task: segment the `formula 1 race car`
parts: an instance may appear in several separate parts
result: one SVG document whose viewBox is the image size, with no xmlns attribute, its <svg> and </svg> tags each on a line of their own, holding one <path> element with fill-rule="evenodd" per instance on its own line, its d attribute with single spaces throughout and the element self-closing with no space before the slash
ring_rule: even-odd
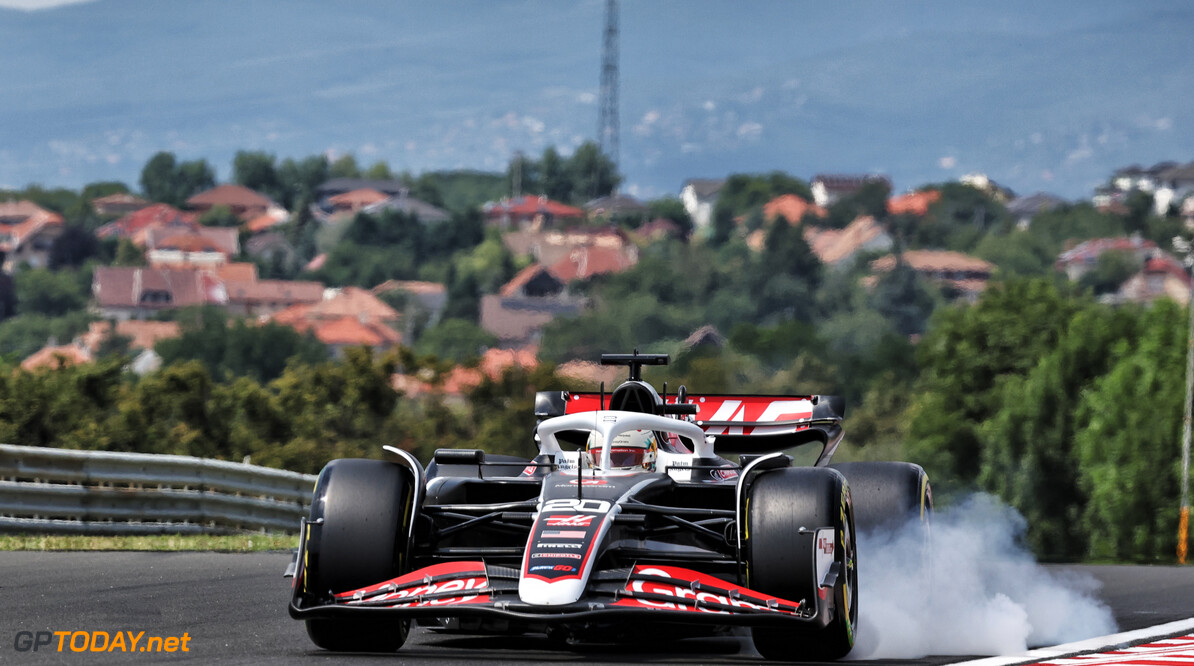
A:
<svg viewBox="0 0 1194 666">
<path fill-rule="evenodd" d="M 706 635 L 714 628 L 747 627 L 758 652 L 768 659 L 824 660 L 844 657 L 854 645 L 858 609 L 856 529 L 903 525 L 926 532 L 933 503 L 925 471 L 909 463 L 828 463 L 843 435 L 844 400 L 830 396 L 703 395 L 660 392 L 642 379 L 642 366 L 667 364 L 668 356 L 636 353 L 601 356 L 601 364 L 629 366 L 629 379 L 610 393 L 539 392 L 535 403 L 537 456 L 530 460 L 459 449 L 439 449 L 426 469 L 408 452 L 385 446 L 392 460 L 341 459 L 330 462 L 319 474 L 309 518 L 301 522 L 300 548 L 288 574 L 294 576 L 290 615 L 305 622 L 310 639 L 321 648 L 339 651 L 394 651 L 403 645 L 411 624 L 470 633 L 542 633 L 568 641 L 617 640 L 648 626 L 652 636 L 671 628 L 677 635 Z M 790 453 L 807 458 L 812 466 L 793 466 Z"/>
</svg>

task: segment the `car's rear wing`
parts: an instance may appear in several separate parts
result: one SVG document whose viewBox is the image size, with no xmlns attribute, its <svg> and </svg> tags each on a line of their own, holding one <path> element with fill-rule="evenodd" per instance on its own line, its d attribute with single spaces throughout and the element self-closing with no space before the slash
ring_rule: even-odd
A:
<svg viewBox="0 0 1194 666">
<path fill-rule="evenodd" d="M 813 395 L 798 396 L 782 395 L 705 395 L 691 394 L 679 396 L 674 394 L 663 396 L 655 411 L 693 422 L 707 434 L 716 437 L 716 448 L 719 453 L 755 454 L 781 450 L 816 441 L 826 446 L 822 456 L 826 462 L 842 436 L 841 424 L 845 411 L 845 400 L 837 396 Z M 611 395 L 595 392 L 543 391 L 537 395 L 535 413 L 540 418 L 608 409 Z M 680 404 L 688 408 L 677 409 Z"/>
</svg>

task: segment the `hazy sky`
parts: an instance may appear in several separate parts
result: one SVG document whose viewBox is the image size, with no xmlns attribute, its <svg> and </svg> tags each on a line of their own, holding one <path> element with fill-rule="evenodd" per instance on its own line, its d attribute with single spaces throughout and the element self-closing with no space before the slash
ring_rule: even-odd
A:
<svg viewBox="0 0 1194 666">
<path fill-rule="evenodd" d="M 806 179 L 818 173 L 883 172 L 902 190 L 979 171 L 1022 193 L 1049 191 L 1071 198 L 1085 197 L 1119 165 L 1194 160 L 1194 89 L 1194 4 L 1158 2 L 734 2 L 687 0 L 622 0 L 620 4 L 620 164 L 629 192 L 648 197 L 678 192 L 684 179 L 780 169 Z M 352 152 L 364 166 L 383 159 L 395 170 L 471 169 L 502 170 L 516 149 L 535 156 L 551 144 L 565 152 L 596 135 L 604 1 L 482 0 L 427 2 L 289 0 L 229 1 L 94 0 L 87 2 L 0 0 L 0 187 L 69 186 L 116 178 L 136 187 L 140 169 L 157 150 L 171 150 L 181 159 L 207 159 L 225 179 L 237 149 L 266 150 L 281 158 Z"/>
</svg>

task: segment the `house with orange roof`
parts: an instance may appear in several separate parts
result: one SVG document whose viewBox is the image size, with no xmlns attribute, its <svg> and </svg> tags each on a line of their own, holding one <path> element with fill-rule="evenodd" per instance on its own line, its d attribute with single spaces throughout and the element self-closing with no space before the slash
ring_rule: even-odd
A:
<svg viewBox="0 0 1194 666">
<path fill-rule="evenodd" d="M 804 237 L 823 265 L 834 267 L 849 267 L 859 252 L 881 252 L 890 250 L 893 245 L 893 239 L 884 226 L 870 216 L 860 216 L 843 229 L 827 229 L 816 227 L 805 228 Z"/>
<path fill-rule="evenodd" d="M 84 364 L 92 362 L 92 355 L 86 348 L 78 344 L 72 343 L 64 345 L 44 347 L 22 361 L 20 365 L 21 369 L 30 372 L 40 369 L 56 370 L 64 367 Z"/>
<path fill-rule="evenodd" d="M 50 250 L 54 242 L 64 232 L 64 219 L 60 214 L 45 209 L 30 201 L 29 200 L 0 202 L 0 251 L 4 252 L 3 270 L 11 273 L 16 266 L 25 263 L 36 268 L 48 266 Z"/>
<path fill-rule="evenodd" d="M 903 261 L 920 275 L 933 282 L 945 286 L 967 300 L 974 300 L 986 287 L 995 266 L 987 261 L 958 252 L 939 250 L 909 250 L 902 253 L 898 260 L 896 256 L 890 254 L 872 261 L 870 266 L 872 273 L 886 273 L 894 269 L 898 261 Z"/>
<path fill-rule="evenodd" d="M 503 245 L 515 256 L 530 256 L 534 261 L 549 266 L 572 254 L 575 250 L 585 247 L 611 248 L 622 251 L 637 260 L 637 250 L 625 231 L 617 227 L 605 226 L 601 227 L 577 227 L 560 230 L 553 229 L 536 231 L 524 230 L 506 232 L 502 236 Z"/>
<path fill-rule="evenodd" d="M 254 271 L 253 279 L 242 279 L 230 277 L 224 279 L 224 291 L 227 299 L 225 308 L 232 316 L 267 317 L 294 307 L 303 307 L 320 303 L 323 299 L 325 289 L 322 283 L 314 281 L 282 280 L 258 280 Z"/>
<path fill-rule="evenodd" d="M 239 240 L 236 229 L 219 227 L 178 228 L 155 228 L 147 229 L 145 235 L 146 258 L 151 266 L 198 267 L 215 268 L 228 262 L 239 250 Z"/>
<path fill-rule="evenodd" d="M 346 287 L 338 289 L 326 289 L 319 301 L 307 304 L 295 305 L 275 313 L 268 319 L 279 324 L 290 326 L 301 332 L 311 331 L 337 355 L 346 347 L 364 345 L 380 349 L 388 348 L 401 343 L 402 337 L 397 330 L 400 323 L 401 315 L 369 291 L 356 287 Z"/>
<path fill-rule="evenodd" d="M 327 202 L 333 212 L 356 212 L 368 206 L 379 203 L 389 198 L 390 195 L 369 187 L 365 187 L 328 197 Z"/>
<path fill-rule="evenodd" d="M 486 203 L 483 208 L 487 225 L 505 230 L 522 229 L 539 230 L 556 226 L 568 221 L 579 221 L 585 218 L 584 210 L 552 200 L 542 195 L 526 195 L 521 197 Z"/>
<path fill-rule="evenodd" d="M 582 247 L 575 249 L 551 265 L 548 269 L 560 282 L 566 284 L 576 280 L 587 280 L 598 275 L 613 274 L 625 271 L 633 267 L 637 262 L 637 249 L 631 246 L 624 250 L 602 247 Z"/>
<path fill-rule="evenodd" d="M 139 247 L 143 247 L 145 242 L 144 238 L 146 229 L 168 227 L 178 229 L 197 227 L 197 214 L 184 212 L 167 204 L 158 203 L 150 205 L 136 211 L 129 213 L 114 221 L 99 227 L 96 231 L 96 236 L 101 239 L 112 238 L 127 238 Z"/>
<path fill-rule="evenodd" d="M 224 206 L 231 210 L 234 215 L 243 221 L 247 221 L 267 213 L 281 211 L 283 218 L 288 214 L 270 198 L 244 186 L 233 184 L 223 184 L 196 194 L 187 199 L 186 203 L 189 208 L 201 215 L 218 206 Z"/>
<path fill-rule="evenodd" d="M 828 210 L 821 206 L 812 203 L 795 194 L 786 194 L 774 198 L 765 204 L 763 210 L 764 220 L 771 221 L 781 217 L 791 224 L 798 225 L 807 213 L 822 218 L 828 217 Z"/>
<path fill-rule="evenodd" d="M 912 215 L 920 217 L 926 215 L 930 206 L 940 200 L 942 194 L 937 190 L 925 190 L 917 192 L 913 192 L 890 198 L 887 203 L 887 211 L 893 215 Z"/>
<path fill-rule="evenodd" d="M 153 349 L 158 341 L 178 337 L 181 333 L 179 323 L 174 321 L 125 320 L 115 322 L 115 334 L 130 338 L 129 346 L 130 350 L 138 350 Z M 80 337 L 80 343 L 92 354 L 96 353 L 105 340 L 113 334 L 113 322 L 107 321 L 90 322 L 89 331 Z"/>
</svg>

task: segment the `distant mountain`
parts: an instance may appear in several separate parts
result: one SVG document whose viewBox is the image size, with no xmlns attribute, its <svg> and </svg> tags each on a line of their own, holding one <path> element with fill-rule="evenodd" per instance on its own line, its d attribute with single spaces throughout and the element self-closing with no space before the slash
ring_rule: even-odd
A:
<svg viewBox="0 0 1194 666">
<path fill-rule="evenodd" d="M 1194 159 L 1193 4 L 1111 2 L 1045 3 L 1012 0 L 1001 4 L 845 2 L 826 8 L 787 2 L 623 2 L 621 16 L 621 165 L 630 192 L 647 198 L 677 192 L 685 179 L 781 169 L 806 179 L 823 172 L 884 172 L 902 189 L 979 171 L 1023 194 L 1043 189 L 1071 198 L 1085 197 L 1119 165 Z M 21 187 L 31 182 L 74 187 L 96 180 L 121 179 L 136 187 L 140 169 L 154 152 L 170 149 L 182 159 L 206 158 L 225 179 L 237 149 L 266 150 L 283 158 L 352 152 L 363 166 L 384 159 L 395 171 L 502 170 L 517 149 L 536 156 L 550 144 L 566 152 L 595 133 L 603 2 L 322 2 L 315 0 L 263 0 L 247 3 L 101 0 L 39 12 L 0 10 L 0 187 Z"/>
</svg>

